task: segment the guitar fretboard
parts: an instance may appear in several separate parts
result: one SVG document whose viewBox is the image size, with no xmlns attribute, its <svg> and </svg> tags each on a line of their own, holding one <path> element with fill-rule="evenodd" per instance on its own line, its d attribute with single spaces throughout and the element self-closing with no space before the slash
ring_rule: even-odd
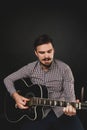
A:
<svg viewBox="0 0 87 130">
<path fill-rule="evenodd" d="M 71 105 L 77 109 L 82 109 L 83 106 L 84 108 L 85 110 L 85 106 L 87 110 L 87 104 L 82 103 L 84 104 L 80 103 L 72 102 L 68 102 L 62 101 L 52 99 L 44 98 L 32 97 L 28 103 L 27 105 L 30 106 L 49 106 L 56 107 L 54 106 L 66 107 L 67 105 Z"/>
</svg>

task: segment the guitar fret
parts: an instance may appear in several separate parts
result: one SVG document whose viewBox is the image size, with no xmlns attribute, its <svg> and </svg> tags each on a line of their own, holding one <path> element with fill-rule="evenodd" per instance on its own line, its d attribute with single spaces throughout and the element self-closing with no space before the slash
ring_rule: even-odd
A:
<svg viewBox="0 0 87 130">
<path fill-rule="evenodd" d="M 54 106 L 58 105 L 57 104 L 57 101 L 54 101 Z"/>
<path fill-rule="evenodd" d="M 49 101 L 49 104 L 52 105 L 52 101 Z"/>
<path fill-rule="evenodd" d="M 41 104 L 41 99 L 38 99 L 38 105 Z"/>
<path fill-rule="evenodd" d="M 46 103 L 47 102 L 43 99 L 41 99 L 41 105 L 45 105 Z"/>
<path fill-rule="evenodd" d="M 49 105 L 49 100 L 47 98 L 46 103 L 48 107 Z"/>
<path fill-rule="evenodd" d="M 51 100 L 47 99 L 43 99 L 43 103 L 41 104 L 48 106 L 54 106 L 54 102 Z"/>
<path fill-rule="evenodd" d="M 60 100 L 60 106 L 64 105 L 63 104 L 62 100 L 61 102 Z"/>
<path fill-rule="evenodd" d="M 78 105 L 80 110 L 81 108 L 81 103 L 77 103 L 80 105 Z"/>
<path fill-rule="evenodd" d="M 33 98 L 33 105 L 38 105 L 38 98 Z"/>
<path fill-rule="evenodd" d="M 77 109 L 81 109 L 81 103 L 77 103 L 75 104 L 74 104 Z"/>
<path fill-rule="evenodd" d="M 46 104 L 46 100 L 44 100 L 44 106 Z"/>
<path fill-rule="evenodd" d="M 47 105 L 50 106 L 54 106 L 54 101 L 53 100 L 49 100 L 48 98 Z"/>
</svg>

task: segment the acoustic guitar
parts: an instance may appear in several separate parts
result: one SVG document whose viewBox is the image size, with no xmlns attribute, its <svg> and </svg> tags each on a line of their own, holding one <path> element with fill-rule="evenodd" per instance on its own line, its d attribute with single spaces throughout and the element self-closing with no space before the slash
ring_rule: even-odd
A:
<svg viewBox="0 0 87 130">
<path fill-rule="evenodd" d="M 28 98 L 30 99 L 27 103 L 26 105 L 30 106 L 29 107 L 29 109 L 23 110 L 22 108 L 22 110 L 18 108 L 16 108 L 15 100 L 14 100 L 7 91 L 4 102 L 4 113 L 6 118 L 9 122 L 16 123 L 20 121 L 25 117 L 26 117 L 31 120 L 35 120 L 42 119 L 43 113 L 43 108 L 46 107 L 64 107 L 70 104 L 74 107 L 79 110 L 83 109 L 87 109 L 87 103 L 85 102 L 80 103 L 72 102 L 61 101 L 57 100 L 51 99 L 48 98 L 48 92 L 46 86 L 36 84 L 32 84 L 28 85 L 30 84 L 24 79 L 20 79 L 22 80 L 18 80 L 17 84 L 15 86 L 18 92 L 19 93 L 23 96 Z"/>
</svg>

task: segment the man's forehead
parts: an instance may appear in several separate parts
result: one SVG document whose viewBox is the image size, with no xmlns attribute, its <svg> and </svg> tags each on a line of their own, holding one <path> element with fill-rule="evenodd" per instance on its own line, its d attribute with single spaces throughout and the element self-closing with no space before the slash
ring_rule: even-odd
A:
<svg viewBox="0 0 87 130">
<path fill-rule="evenodd" d="M 45 44 L 37 46 L 37 50 L 44 51 L 48 50 L 53 49 L 53 47 L 51 43 L 46 43 L 48 44 Z"/>
</svg>

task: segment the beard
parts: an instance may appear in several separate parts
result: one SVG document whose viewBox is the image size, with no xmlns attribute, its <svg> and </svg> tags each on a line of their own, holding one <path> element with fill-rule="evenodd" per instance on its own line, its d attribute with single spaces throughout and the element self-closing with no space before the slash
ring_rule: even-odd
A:
<svg viewBox="0 0 87 130">
<path fill-rule="evenodd" d="M 49 64 L 44 64 L 40 62 L 40 63 L 43 67 L 48 68 L 51 66 L 52 62 Z"/>
<path fill-rule="evenodd" d="M 45 61 L 51 61 L 51 62 L 46 64 L 41 62 L 40 63 L 43 67 L 48 68 L 50 67 L 52 63 L 51 58 L 46 58 L 42 60 Z"/>
</svg>

